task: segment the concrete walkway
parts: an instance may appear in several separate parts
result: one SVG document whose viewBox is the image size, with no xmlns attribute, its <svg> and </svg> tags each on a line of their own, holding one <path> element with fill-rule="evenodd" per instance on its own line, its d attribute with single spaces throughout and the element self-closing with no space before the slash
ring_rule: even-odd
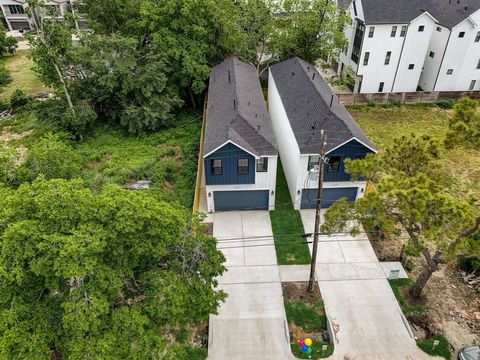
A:
<svg viewBox="0 0 480 360">
<path fill-rule="evenodd" d="M 354 238 L 348 234 L 331 237 L 320 236 L 317 261 L 317 276 L 325 307 L 326 312 L 332 323 L 335 334 L 335 350 L 332 359 L 378 360 L 433 359 L 418 349 L 408 325 L 389 285 L 383 268 L 378 261 L 368 239 L 364 234 Z M 313 232 L 315 215 L 313 210 L 301 210 L 302 220 L 306 232 Z M 303 271 L 299 266 L 296 270 L 299 274 Z M 292 277 L 286 274 L 281 277 Z"/>
<path fill-rule="evenodd" d="M 214 223 L 213 234 L 218 240 L 218 247 L 225 254 L 227 271 L 219 280 L 219 287 L 228 294 L 227 301 L 220 306 L 219 315 L 211 315 L 209 325 L 209 359 L 213 360 L 286 359 L 294 359 L 289 346 L 287 325 L 279 273 L 274 246 L 269 215 L 267 211 L 252 211 L 248 212 L 228 212 L 209 214 L 207 220 Z"/>
</svg>

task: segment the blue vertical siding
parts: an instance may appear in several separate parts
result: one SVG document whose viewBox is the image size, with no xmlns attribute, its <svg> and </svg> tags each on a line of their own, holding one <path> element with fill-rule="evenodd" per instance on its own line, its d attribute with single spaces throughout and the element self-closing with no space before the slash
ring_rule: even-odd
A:
<svg viewBox="0 0 480 360">
<path fill-rule="evenodd" d="M 335 172 L 328 172 L 328 165 L 325 166 L 324 181 L 328 181 L 332 182 L 337 181 L 351 181 L 351 176 L 345 172 L 344 161 L 346 158 L 354 159 L 358 156 L 365 155 L 372 152 L 372 151 L 360 143 L 354 140 L 353 140 L 348 143 L 328 154 L 327 157 L 340 156 L 341 158 L 339 171 Z"/>
<path fill-rule="evenodd" d="M 206 185 L 217 185 L 240 184 L 255 184 L 255 158 L 251 155 L 230 142 L 204 159 L 204 168 Z M 237 159 L 248 159 L 249 165 L 249 170 L 248 174 L 242 175 L 238 175 L 237 164 Z M 222 175 L 213 175 L 211 169 L 211 159 L 222 159 Z"/>
</svg>

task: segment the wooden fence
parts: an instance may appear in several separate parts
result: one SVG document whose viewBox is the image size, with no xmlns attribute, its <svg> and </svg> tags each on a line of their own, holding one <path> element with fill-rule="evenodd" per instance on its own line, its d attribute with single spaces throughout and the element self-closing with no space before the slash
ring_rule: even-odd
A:
<svg viewBox="0 0 480 360">
<path fill-rule="evenodd" d="M 364 93 L 342 94 L 337 95 L 340 102 L 346 105 L 364 105 L 369 103 L 384 104 L 391 102 L 398 102 L 402 104 L 431 103 L 445 99 L 458 99 L 465 96 L 475 99 L 480 100 L 480 91 L 455 91 L 445 92 L 433 91 L 431 92 L 412 92 L 390 93 Z"/>
</svg>

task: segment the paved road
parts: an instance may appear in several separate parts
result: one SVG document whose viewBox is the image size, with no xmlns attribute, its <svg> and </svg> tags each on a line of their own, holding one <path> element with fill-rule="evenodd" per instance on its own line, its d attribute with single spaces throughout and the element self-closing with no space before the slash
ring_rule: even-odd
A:
<svg viewBox="0 0 480 360">
<path fill-rule="evenodd" d="M 332 322 L 335 333 L 335 350 L 332 359 L 378 360 L 433 359 L 418 349 L 402 317 L 402 312 L 386 279 L 383 271 L 367 238 L 343 235 L 332 237 L 322 236 L 319 243 L 317 263 L 318 268 L 316 273 L 327 313 Z M 314 226 L 314 210 L 302 210 L 301 214 L 306 232 L 313 232 Z M 297 268 L 300 273 L 302 268 Z"/>
<path fill-rule="evenodd" d="M 209 351 L 209 360 L 225 360 L 236 359 L 241 360 L 258 359 L 271 360 L 295 359 L 290 351 L 287 339 L 286 319 L 279 273 L 273 241 L 269 215 L 267 211 L 253 211 L 249 212 L 229 212 L 210 214 L 209 218 L 214 224 L 214 235 L 219 241 L 218 248 L 222 250 L 227 259 L 226 264 L 228 271 L 219 279 L 220 287 L 229 295 L 225 303 L 221 305 L 218 315 L 210 317 Z"/>
</svg>

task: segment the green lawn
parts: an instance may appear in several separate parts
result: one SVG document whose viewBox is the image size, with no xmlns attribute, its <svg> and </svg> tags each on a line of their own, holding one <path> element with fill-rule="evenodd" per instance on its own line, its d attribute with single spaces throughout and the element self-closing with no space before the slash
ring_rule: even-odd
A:
<svg viewBox="0 0 480 360">
<path fill-rule="evenodd" d="M 287 300 L 284 302 L 286 313 L 287 319 L 290 324 L 294 324 L 302 328 L 306 332 L 320 332 L 327 329 L 327 323 L 326 316 L 318 313 L 315 309 L 323 309 L 323 304 L 320 300 L 314 309 L 306 305 L 305 302 L 297 300 Z"/>
<path fill-rule="evenodd" d="M 10 72 L 12 80 L 3 90 L 0 94 L 0 99 L 8 100 L 15 89 L 18 88 L 31 95 L 41 92 L 50 91 L 50 89 L 44 85 L 33 70 L 33 60 L 27 58 L 28 51 L 24 50 L 25 51 L 19 51 L 14 55 L 7 55 L 1 58 L 0 59 L 0 63 L 5 65 Z"/>
<path fill-rule="evenodd" d="M 428 339 L 418 343 L 417 345 L 426 353 L 433 356 L 440 356 L 446 359 L 446 360 L 450 360 L 452 356 L 450 349 L 449 344 L 447 340 L 443 335 L 437 335 L 431 339 Z M 440 343 L 434 348 L 432 343 L 437 339 Z"/>
<path fill-rule="evenodd" d="M 276 189 L 276 205 L 275 210 L 269 212 L 275 241 L 275 246 L 278 263 L 280 265 L 303 264 L 309 264 L 311 259 L 307 243 L 305 238 L 299 235 L 304 233 L 304 229 L 299 210 L 294 210 L 291 200 L 281 162 L 278 162 Z"/>
<path fill-rule="evenodd" d="M 428 134 L 443 142 L 448 129 L 448 122 L 453 110 L 445 110 L 433 105 L 403 105 L 399 107 L 365 106 L 350 106 L 348 109 L 361 127 L 381 152 L 389 144 L 393 138 L 414 133 L 418 135 Z M 445 150 L 442 157 L 439 161 L 439 173 L 454 195 L 480 195 L 480 151 L 463 147 L 458 147 L 450 150 Z"/>
<path fill-rule="evenodd" d="M 425 311 L 427 309 L 421 305 L 416 305 L 412 306 L 408 304 L 403 295 L 401 289 L 404 288 L 408 288 L 413 285 L 414 281 L 410 279 L 397 279 L 395 280 L 389 280 L 390 286 L 391 286 L 395 296 L 401 307 L 404 314 L 413 313 L 420 313 Z"/>
</svg>

